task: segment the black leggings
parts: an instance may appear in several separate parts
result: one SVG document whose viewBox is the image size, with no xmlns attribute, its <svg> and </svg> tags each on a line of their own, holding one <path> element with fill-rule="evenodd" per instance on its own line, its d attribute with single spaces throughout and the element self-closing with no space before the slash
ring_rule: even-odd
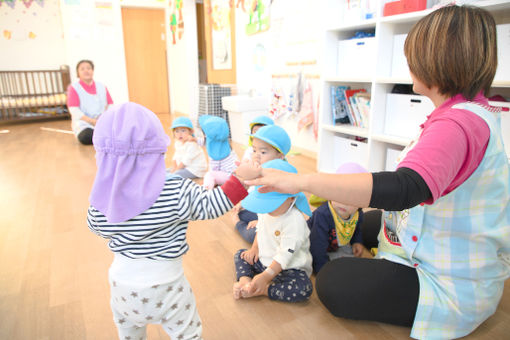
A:
<svg viewBox="0 0 510 340">
<path fill-rule="evenodd" d="M 92 128 L 86 128 L 80 132 L 77 137 L 80 143 L 84 144 L 85 145 L 90 145 L 92 144 L 93 130 Z"/>
<path fill-rule="evenodd" d="M 331 261 L 322 267 L 316 278 L 316 289 L 319 299 L 333 315 L 350 319 L 376 321 L 403 326 L 411 326 L 413 323 L 419 296 L 419 283 L 416 269 L 381 259 L 376 260 L 352 257 L 346 257 Z M 369 249 L 377 245 L 377 235 L 379 231 L 382 211 L 376 210 L 365 213 L 362 229 L 365 246 Z"/>
</svg>

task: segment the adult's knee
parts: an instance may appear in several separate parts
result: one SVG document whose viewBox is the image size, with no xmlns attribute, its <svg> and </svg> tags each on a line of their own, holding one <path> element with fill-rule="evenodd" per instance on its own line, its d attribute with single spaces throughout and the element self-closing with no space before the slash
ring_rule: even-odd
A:
<svg viewBox="0 0 510 340">
<path fill-rule="evenodd" d="M 352 270 L 356 263 L 355 258 L 339 258 L 325 264 L 317 275 L 316 280 L 316 291 L 321 302 L 333 315 L 340 317 L 353 318 L 353 311 L 356 307 L 360 298 L 359 294 L 360 287 L 357 287 L 360 278 L 355 277 L 356 275 Z"/>
</svg>

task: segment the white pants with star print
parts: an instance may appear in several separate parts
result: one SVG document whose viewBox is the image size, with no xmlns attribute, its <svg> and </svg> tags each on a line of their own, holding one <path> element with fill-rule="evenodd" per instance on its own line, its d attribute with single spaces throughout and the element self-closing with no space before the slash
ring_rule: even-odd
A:
<svg viewBox="0 0 510 340">
<path fill-rule="evenodd" d="M 202 339 L 202 327 L 192 290 L 183 272 L 181 259 L 169 261 L 157 261 L 145 259 L 131 259 L 116 254 L 109 271 L 109 279 L 111 290 L 111 306 L 115 323 L 121 340 L 146 340 L 146 324 L 161 324 L 164 330 L 170 335 L 171 339 Z"/>
</svg>

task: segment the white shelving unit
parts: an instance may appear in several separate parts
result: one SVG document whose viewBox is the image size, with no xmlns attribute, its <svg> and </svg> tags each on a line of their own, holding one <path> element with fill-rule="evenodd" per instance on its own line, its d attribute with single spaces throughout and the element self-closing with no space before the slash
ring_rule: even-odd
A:
<svg viewBox="0 0 510 340">
<path fill-rule="evenodd" d="M 410 138 L 386 134 L 384 128 L 386 116 L 396 112 L 386 112 L 386 99 L 395 84 L 413 84 L 410 76 L 392 77 L 392 59 L 403 56 L 393 56 L 393 45 L 394 37 L 407 33 L 417 21 L 432 11 L 431 9 L 386 17 L 382 17 L 382 7 L 378 9 L 376 18 L 349 25 L 342 25 L 338 22 L 342 16 L 338 4 L 330 3 L 325 20 L 329 21 L 325 26 L 322 61 L 323 70 L 321 78 L 322 88 L 320 101 L 318 171 L 333 172 L 342 163 L 349 161 L 356 161 L 366 166 L 369 171 L 379 171 L 392 168 L 388 164 L 398 150 L 402 150 L 410 142 Z M 353 88 L 363 88 L 371 94 L 371 107 L 368 128 L 360 128 L 344 124 L 335 125 L 332 118 L 330 88 L 334 85 L 344 85 Z M 368 69 L 375 66 L 375 72 L 355 77 L 339 72 L 338 61 L 338 49 L 339 41 L 352 38 L 357 31 L 369 31 L 375 31 L 375 52 L 370 55 Z M 495 18 L 498 25 L 510 23 L 510 0 L 483 0 L 474 4 L 491 12 Z M 492 94 L 501 94 L 506 97 L 510 97 L 510 79 L 494 79 Z M 510 123 L 503 129 L 506 139 L 510 139 Z M 498 60 L 499 64 L 510 62 L 510 56 Z M 507 151 L 510 157 L 510 145 L 507 145 Z M 420 125 L 423 121 L 416 121 L 416 126 Z M 334 13 L 339 13 L 337 19 Z M 510 122 L 510 116 L 505 120 Z"/>
</svg>

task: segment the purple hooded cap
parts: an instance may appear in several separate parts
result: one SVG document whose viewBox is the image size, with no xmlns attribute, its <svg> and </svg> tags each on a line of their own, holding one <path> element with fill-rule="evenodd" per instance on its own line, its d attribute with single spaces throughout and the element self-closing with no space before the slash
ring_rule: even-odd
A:
<svg viewBox="0 0 510 340">
<path fill-rule="evenodd" d="M 343 174 L 362 173 L 366 173 L 367 171 L 365 168 L 357 163 L 351 162 L 347 162 L 349 163 L 344 163 L 341 165 L 339 167 L 336 171 L 337 174 Z"/>
<path fill-rule="evenodd" d="M 165 183 L 165 165 L 164 156 L 170 143 L 170 139 L 165 133 L 161 123 L 155 114 L 146 108 L 138 104 L 129 102 L 124 104 L 115 105 L 100 116 L 94 129 L 93 142 L 96 153 L 97 172 L 89 200 L 91 205 L 105 215 L 109 223 L 117 223 L 126 221 L 140 214 L 152 206 L 159 196 Z"/>
</svg>

